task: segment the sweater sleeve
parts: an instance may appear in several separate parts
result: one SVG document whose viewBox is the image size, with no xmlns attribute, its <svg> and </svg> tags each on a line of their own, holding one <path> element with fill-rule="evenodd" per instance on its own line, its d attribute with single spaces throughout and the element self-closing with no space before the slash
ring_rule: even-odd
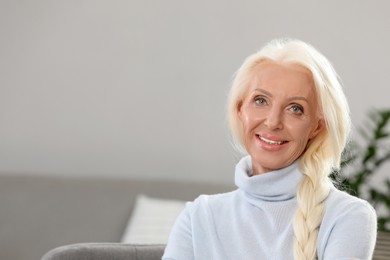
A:
<svg viewBox="0 0 390 260">
<path fill-rule="evenodd" d="M 372 258 L 376 240 L 377 230 L 377 219 L 375 211 L 370 204 L 361 200 L 357 200 L 334 212 L 336 215 L 334 224 L 332 226 L 324 251 L 324 260 L 341 260 L 352 259 L 367 260 Z"/>
<path fill-rule="evenodd" d="M 192 239 L 191 219 L 190 208 L 192 203 L 190 201 L 178 217 L 171 231 L 165 251 L 162 260 L 174 260 L 189 259 L 187 260 L 195 259 L 194 254 Z"/>
</svg>

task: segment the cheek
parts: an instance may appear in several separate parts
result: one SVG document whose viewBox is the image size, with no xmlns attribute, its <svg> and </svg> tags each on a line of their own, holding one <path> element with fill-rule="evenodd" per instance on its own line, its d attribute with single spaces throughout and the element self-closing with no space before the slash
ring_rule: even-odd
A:
<svg viewBox="0 0 390 260">
<path fill-rule="evenodd" d="M 243 109 L 240 114 L 240 118 L 245 128 L 250 128 L 254 127 L 260 123 L 262 118 L 261 113 L 258 112 L 260 111 L 256 111 L 253 109 L 247 107 Z"/>
<path fill-rule="evenodd" d="M 300 145 L 305 146 L 309 140 L 312 133 L 313 126 L 311 124 L 307 123 L 301 123 L 299 124 L 290 124 L 289 128 L 291 133 L 292 132 L 293 132 L 296 140 L 298 141 Z"/>
</svg>

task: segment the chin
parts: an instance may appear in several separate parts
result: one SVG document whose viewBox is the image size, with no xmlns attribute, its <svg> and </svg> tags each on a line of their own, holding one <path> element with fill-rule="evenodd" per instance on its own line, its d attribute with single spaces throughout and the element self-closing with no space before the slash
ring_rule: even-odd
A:
<svg viewBox="0 0 390 260">
<path fill-rule="evenodd" d="M 268 172 L 279 169 L 284 168 L 290 165 L 294 162 L 294 160 L 290 161 L 291 160 L 274 160 L 278 158 L 272 157 L 266 157 L 263 155 L 258 155 L 256 160 L 256 156 L 251 155 L 252 161 L 252 165 L 254 169 L 253 169 L 255 174 L 259 174 Z"/>
</svg>

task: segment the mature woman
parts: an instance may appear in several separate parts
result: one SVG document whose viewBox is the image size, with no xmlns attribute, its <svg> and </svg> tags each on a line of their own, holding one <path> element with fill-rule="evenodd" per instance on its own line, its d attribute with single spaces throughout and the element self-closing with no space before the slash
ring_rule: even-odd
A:
<svg viewBox="0 0 390 260">
<path fill-rule="evenodd" d="M 247 154 L 236 166 L 235 182 L 239 189 L 229 193 L 207 196 L 203 195 L 187 205 L 177 220 L 170 236 L 163 259 L 187 260 L 192 259 L 208 260 L 225 259 L 330 259 L 371 259 L 376 239 L 376 213 L 368 203 L 336 189 L 328 177 L 332 170 L 339 167 L 341 154 L 347 141 L 350 128 L 349 108 L 336 73 L 328 60 L 311 46 L 301 41 L 284 39 L 273 41 L 247 59 L 236 74 L 228 101 L 228 116 L 233 137 L 240 149 Z"/>
</svg>

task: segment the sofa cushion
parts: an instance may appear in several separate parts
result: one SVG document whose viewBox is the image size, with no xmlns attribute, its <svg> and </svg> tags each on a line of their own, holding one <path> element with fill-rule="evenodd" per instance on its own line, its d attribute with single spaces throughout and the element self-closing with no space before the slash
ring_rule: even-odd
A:
<svg viewBox="0 0 390 260">
<path fill-rule="evenodd" d="M 185 201 L 168 199 L 163 199 L 153 198 L 143 195 L 139 195 L 136 200 L 135 207 L 130 218 L 124 234 L 121 241 L 122 243 L 137 244 L 167 244 L 170 231 L 177 217 L 183 209 L 185 205 Z"/>
</svg>

